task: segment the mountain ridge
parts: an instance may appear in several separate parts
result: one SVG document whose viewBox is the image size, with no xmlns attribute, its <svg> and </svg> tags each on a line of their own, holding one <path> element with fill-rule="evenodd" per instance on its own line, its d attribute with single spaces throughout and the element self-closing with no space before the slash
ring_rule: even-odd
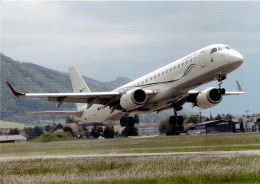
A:
<svg viewBox="0 0 260 184">
<path fill-rule="evenodd" d="M 39 93 L 43 92 L 46 93 L 50 93 L 73 92 L 72 88 L 69 73 L 56 71 L 39 65 L 28 62 L 24 62 L 16 61 L 11 58 L 0 53 L 1 69 L 1 75 L 0 102 L 1 100 L 0 107 L 1 111 L 0 115 L 0 119 L 9 121 L 26 122 L 31 122 L 37 120 L 37 118 L 33 116 L 28 116 L 24 114 L 27 112 L 32 111 L 53 110 L 57 110 L 55 103 L 46 101 L 46 99 L 32 99 L 18 98 L 14 96 L 8 87 L 6 83 L 7 81 L 11 83 L 14 88 L 18 91 L 22 92 Z M 101 91 L 110 91 L 132 80 L 125 77 L 118 77 L 114 80 L 110 82 L 102 82 L 83 76 L 83 78 L 93 92 Z M 69 103 L 64 103 L 59 110 L 70 110 L 75 108 L 75 104 Z"/>
</svg>

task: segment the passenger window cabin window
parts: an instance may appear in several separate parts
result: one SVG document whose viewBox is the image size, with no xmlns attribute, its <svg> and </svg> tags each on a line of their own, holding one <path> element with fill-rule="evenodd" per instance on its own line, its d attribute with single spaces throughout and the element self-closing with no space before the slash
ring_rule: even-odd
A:
<svg viewBox="0 0 260 184">
<path fill-rule="evenodd" d="M 182 66 L 184 66 L 184 63 L 182 63 Z"/>
<path fill-rule="evenodd" d="M 168 71 L 167 69 L 165 73 L 169 72 Z"/>
<path fill-rule="evenodd" d="M 190 59 L 190 62 L 192 62 L 192 59 Z"/>
<path fill-rule="evenodd" d="M 149 79 L 152 80 L 152 77 Z"/>
<path fill-rule="evenodd" d="M 174 71 L 176 67 L 174 65 Z"/>
<path fill-rule="evenodd" d="M 180 66 L 180 64 L 178 64 L 178 69 Z"/>
<path fill-rule="evenodd" d="M 158 74 L 158 78 L 160 75 L 161 74 Z"/>
<path fill-rule="evenodd" d="M 154 77 L 155 80 L 156 76 L 156 74 Z"/>
<path fill-rule="evenodd" d="M 187 59 L 186 64 L 188 64 L 188 60 Z"/>
<path fill-rule="evenodd" d="M 170 68 L 170 71 L 172 71 L 172 68 Z"/>
<path fill-rule="evenodd" d="M 212 48 L 210 54 L 215 53 L 213 52 L 217 52 L 217 48 L 213 48 L 213 50 Z"/>
</svg>

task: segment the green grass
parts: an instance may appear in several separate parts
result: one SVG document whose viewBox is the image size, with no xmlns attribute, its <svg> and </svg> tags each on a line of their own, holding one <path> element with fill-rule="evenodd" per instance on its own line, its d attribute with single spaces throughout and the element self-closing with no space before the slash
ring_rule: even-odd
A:
<svg viewBox="0 0 260 184">
<path fill-rule="evenodd" d="M 15 122 L 4 121 L 0 120 L 0 128 L 14 128 L 22 129 L 25 127 L 31 126 L 26 124 Z"/>
<path fill-rule="evenodd" d="M 10 161 L 0 162 L 0 184 L 22 183 L 31 184 L 37 183 L 46 184 L 81 184 L 85 183 L 98 184 L 140 184 L 172 184 L 199 183 L 203 184 L 214 183 L 260 183 L 260 156 L 241 156 L 235 155 L 233 156 L 202 156 L 190 157 L 179 156 L 175 157 L 171 156 L 128 157 L 100 158 L 86 158 L 52 159 L 41 159 L 18 161 Z"/>
<path fill-rule="evenodd" d="M 123 138 L 99 140 L 99 139 L 65 141 L 53 142 L 36 142 L 18 143 L 0 144 L 0 148 L 1 156 L 30 156 L 53 155 L 66 155 L 99 154 L 142 153 L 150 153 L 173 152 L 183 152 L 206 151 L 227 151 L 250 150 L 260 150 L 260 133 L 243 133 L 241 134 L 232 134 L 210 135 L 186 136 L 162 136 L 146 138 Z"/>
</svg>

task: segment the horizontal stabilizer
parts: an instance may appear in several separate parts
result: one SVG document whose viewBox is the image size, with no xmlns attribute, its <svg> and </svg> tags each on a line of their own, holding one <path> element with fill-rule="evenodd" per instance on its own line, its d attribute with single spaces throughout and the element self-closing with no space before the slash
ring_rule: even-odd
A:
<svg viewBox="0 0 260 184">
<path fill-rule="evenodd" d="M 225 95 L 234 95 L 245 94 L 246 93 L 242 88 L 238 81 L 236 81 L 238 90 L 237 92 L 227 92 L 229 91 L 225 92 Z"/>
<path fill-rule="evenodd" d="M 32 115 L 48 115 L 63 116 L 69 116 L 78 117 L 82 117 L 83 111 L 44 111 L 40 112 L 29 112 L 25 114 Z"/>
</svg>

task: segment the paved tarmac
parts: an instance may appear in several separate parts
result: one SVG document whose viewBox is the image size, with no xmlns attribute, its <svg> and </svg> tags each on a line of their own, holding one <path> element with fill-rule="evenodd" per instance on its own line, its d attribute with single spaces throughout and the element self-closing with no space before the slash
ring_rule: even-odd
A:
<svg viewBox="0 0 260 184">
<path fill-rule="evenodd" d="M 43 159 L 59 159 L 78 158 L 101 158 L 108 157 L 106 158 L 113 157 L 134 157 L 153 156 L 199 156 L 203 155 L 208 156 L 224 156 L 243 155 L 251 155 L 260 156 L 260 150 L 248 150 L 244 151 L 218 151 L 198 152 L 180 152 L 160 153 L 139 153 L 119 154 L 108 154 L 78 155 L 59 155 L 39 156 L 32 156 L 12 157 L 0 157 L 0 162 L 6 161 L 23 160 Z"/>
</svg>

